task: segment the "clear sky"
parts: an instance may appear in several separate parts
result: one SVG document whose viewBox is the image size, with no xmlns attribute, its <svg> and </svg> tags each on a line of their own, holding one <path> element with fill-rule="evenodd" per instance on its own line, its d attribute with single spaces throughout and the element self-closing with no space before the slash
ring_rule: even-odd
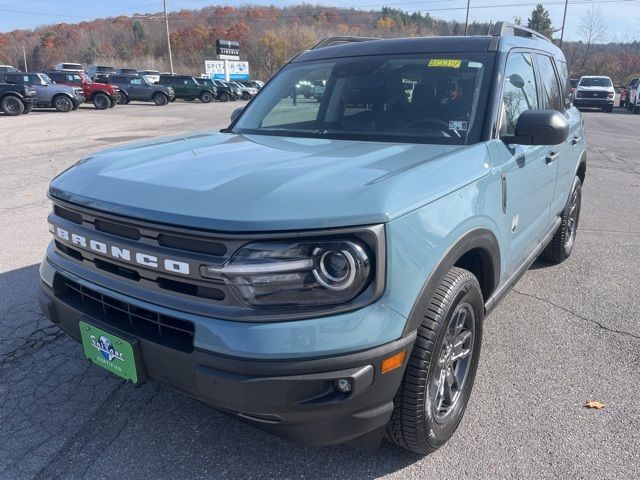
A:
<svg viewBox="0 0 640 480">
<path fill-rule="evenodd" d="M 121 14 L 146 13 L 156 12 L 162 10 L 162 0 L 0 0 L 0 33 L 20 28 L 32 28 L 42 25 L 65 22 L 70 23 L 102 17 L 116 16 Z M 574 40 L 580 39 L 579 26 L 582 15 L 594 4 L 598 6 L 608 26 L 608 39 L 627 40 L 640 39 L 639 7 L 640 0 L 570 0 L 565 31 L 565 39 Z M 378 9 L 383 5 L 410 11 L 428 11 L 436 18 L 464 20 L 467 0 L 418 0 L 414 2 L 403 0 L 389 0 L 385 3 L 380 0 L 316 0 L 308 3 L 370 9 Z M 520 16 L 525 23 L 535 5 L 535 0 L 471 0 L 470 21 L 496 21 L 503 20 L 512 21 L 515 16 Z M 205 6 L 223 4 L 232 5 L 257 4 L 281 6 L 302 3 L 291 0 L 230 0 L 217 2 L 210 0 L 168 0 L 169 10 L 179 10 L 185 8 L 201 8 Z M 555 28 L 560 28 L 565 0 L 551 0 L 541 2 L 549 11 Z"/>
</svg>

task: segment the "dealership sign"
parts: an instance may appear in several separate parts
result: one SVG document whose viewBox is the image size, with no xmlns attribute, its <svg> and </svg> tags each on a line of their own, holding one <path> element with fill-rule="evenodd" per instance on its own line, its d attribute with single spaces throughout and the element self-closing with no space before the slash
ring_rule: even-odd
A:
<svg viewBox="0 0 640 480">
<path fill-rule="evenodd" d="M 248 62 L 244 61 L 220 60 L 205 60 L 205 72 L 209 78 L 217 80 L 248 80 L 250 79 Z"/>
<path fill-rule="evenodd" d="M 240 46 L 239 42 L 230 40 L 216 39 L 216 51 L 218 55 L 235 56 L 239 56 L 240 52 Z"/>
</svg>

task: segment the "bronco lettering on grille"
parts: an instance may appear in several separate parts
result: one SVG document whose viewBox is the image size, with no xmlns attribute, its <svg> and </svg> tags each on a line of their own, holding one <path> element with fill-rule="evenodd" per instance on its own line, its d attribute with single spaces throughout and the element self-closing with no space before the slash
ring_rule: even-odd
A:
<svg viewBox="0 0 640 480">
<path fill-rule="evenodd" d="M 133 252 L 129 249 L 109 244 L 77 234 L 56 226 L 55 231 L 56 236 L 61 239 L 83 248 L 118 260 L 137 264 L 146 267 L 163 270 L 173 273 L 185 275 L 189 275 L 190 271 L 189 264 L 175 259 L 165 258 L 162 262 L 157 256 L 141 252 Z"/>
</svg>

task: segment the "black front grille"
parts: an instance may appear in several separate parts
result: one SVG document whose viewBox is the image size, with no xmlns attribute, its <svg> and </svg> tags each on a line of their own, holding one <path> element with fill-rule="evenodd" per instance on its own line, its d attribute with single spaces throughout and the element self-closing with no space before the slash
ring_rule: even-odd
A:
<svg viewBox="0 0 640 480">
<path fill-rule="evenodd" d="M 83 220 L 82 215 L 78 213 L 56 205 L 54 207 L 54 213 L 59 216 L 67 220 L 77 224 L 82 224 Z"/>
<path fill-rule="evenodd" d="M 173 348 L 186 352 L 193 351 L 194 326 L 192 322 L 162 314 L 124 302 L 86 287 L 65 277 L 56 276 L 56 289 L 60 297 L 80 311 L 106 324 L 111 325 L 138 338 L 142 338 Z"/>
<path fill-rule="evenodd" d="M 117 236 L 135 240 L 139 240 L 141 236 L 139 229 L 107 221 L 100 219 L 96 219 L 94 222 L 94 226 L 96 230 L 111 234 Z"/>
<path fill-rule="evenodd" d="M 218 256 L 224 256 L 227 252 L 226 245 L 213 241 L 190 238 L 164 234 L 160 234 L 157 238 L 159 245 L 166 247 L 182 250 Z"/>
<path fill-rule="evenodd" d="M 605 91 L 583 91 L 585 92 L 581 92 L 581 98 L 607 98 L 609 92 Z"/>
</svg>

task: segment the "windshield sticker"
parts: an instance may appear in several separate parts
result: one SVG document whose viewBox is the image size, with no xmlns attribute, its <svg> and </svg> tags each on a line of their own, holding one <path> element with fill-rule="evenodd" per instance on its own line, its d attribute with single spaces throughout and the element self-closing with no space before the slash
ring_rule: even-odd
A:
<svg viewBox="0 0 640 480">
<path fill-rule="evenodd" d="M 428 63 L 428 67 L 434 67 L 455 68 L 460 68 L 461 64 L 461 59 L 431 59 Z"/>
<path fill-rule="evenodd" d="M 460 131 L 465 131 L 465 133 L 468 129 L 468 122 L 464 121 L 450 121 L 449 124 L 449 130 Z"/>
</svg>

